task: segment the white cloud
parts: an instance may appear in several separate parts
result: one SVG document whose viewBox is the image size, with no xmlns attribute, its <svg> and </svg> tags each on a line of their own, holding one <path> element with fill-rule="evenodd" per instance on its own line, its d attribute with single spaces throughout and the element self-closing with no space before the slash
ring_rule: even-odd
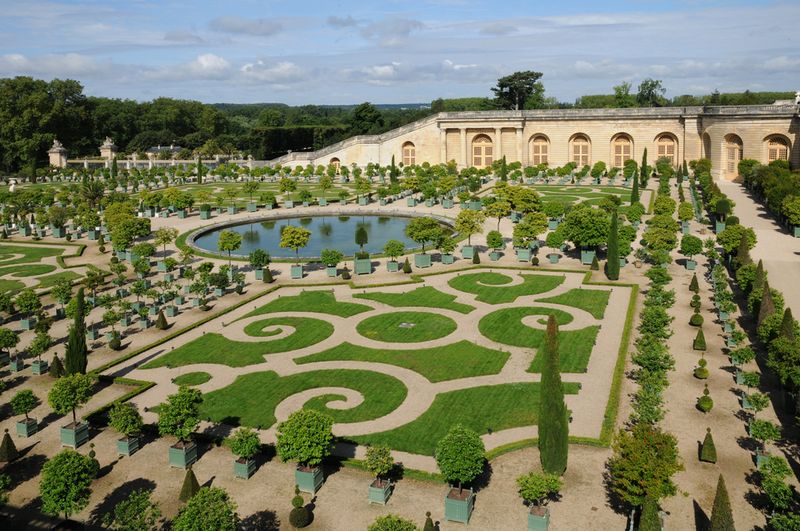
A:
<svg viewBox="0 0 800 531">
<path fill-rule="evenodd" d="M 196 34 L 188 31 L 176 30 L 166 31 L 164 35 L 164 40 L 170 42 L 193 44 L 200 44 L 204 42 L 202 38 Z"/>
<path fill-rule="evenodd" d="M 268 83 L 274 86 L 280 85 L 285 86 L 308 80 L 310 76 L 309 72 L 292 62 L 284 61 L 272 64 L 267 63 L 261 60 L 251 63 L 246 63 L 239 69 L 243 77 L 248 80 Z"/>
<path fill-rule="evenodd" d="M 369 39 L 377 39 L 382 46 L 396 46 L 405 42 L 412 32 L 424 28 L 424 24 L 417 20 L 399 17 L 392 17 L 370 23 L 363 27 L 360 32 L 363 37 Z"/>
<path fill-rule="evenodd" d="M 20 54 L 9 54 L 0 56 L 0 75 L 17 75 L 21 74 L 36 75 L 47 77 L 69 76 L 73 77 L 94 75 L 102 72 L 108 64 L 97 62 L 93 57 L 75 53 L 50 54 L 34 57 L 30 57 Z"/>
<path fill-rule="evenodd" d="M 358 22 L 351 16 L 349 15 L 345 17 L 333 16 L 329 16 L 326 21 L 329 26 L 337 28 L 344 28 L 357 26 Z"/>
<path fill-rule="evenodd" d="M 212 19 L 209 25 L 211 29 L 222 32 L 258 36 L 270 36 L 280 32 L 283 28 L 282 24 L 277 21 L 263 18 L 253 19 L 247 19 L 236 16 L 225 16 Z"/>
<path fill-rule="evenodd" d="M 151 69 L 143 71 L 143 75 L 146 79 L 153 80 L 175 80 L 179 81 L 198 80 L 222 80 L 229 79 L 232 70 L 231 65 L 226 59 L 211 53 L 198 55 L 194 60 L 183 64 L 171 65 Z"/>
<path fill-rule="evenodd" d="M 517 28 L 513 25 L 500 22 L 496 22 L 487 25 L 480 29 L 480 33 L 487 35 L 500 36 L 508 35 L 517 31 Z"/>
</svg>

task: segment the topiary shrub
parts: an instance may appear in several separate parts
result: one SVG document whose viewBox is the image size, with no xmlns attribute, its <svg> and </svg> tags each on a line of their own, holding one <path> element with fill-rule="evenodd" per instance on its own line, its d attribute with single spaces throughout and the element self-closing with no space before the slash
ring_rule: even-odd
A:
<svg viewBox="0 0 800 531">
<path fill-rule="evenodd" d="M 292 504 L 293 508 L 290 513 L 289 518 L 289 522 L 293 527 L 298 529 L 307 527 L 311 522 L 311 515 L 309 511 L 305 506 L 303 497 L 300 494 L 299 488 L 295 487 L 295 495 L 292 499 Z"/>
<path fill-rule="evenodd" d="M 186 502 L 196 494 L 200 489 L 199 483 L 193 471 L 190 466 L 186 473 L 179 497 L 180 501 Z"/>
<path fill-rule="evenodd" d="M 55 355 L 52 363 L 49 368 L 48 372 L 49 376 L 56 379 L 64 376 L 65 371 L 60 357 Z"/>
<path fill-rule="evenodd" d="M 540 262 L 538 257 L 534 256 L 533 258 L 532 256 L 531 262 L 532 266 L 538 266 Z"/>
<path fill-rule="evenodd" d="M 697 334 L 693 341 L 693 349 L 702 351 L 706 350 L 706 343 L 704 335 L 701 328 L 697 333 Z"/>
<path fill-rule="evenodd" d="M 701 299 L 699 295 L 696 294 L 692 296 L 692 299 L 690 305 L 692 308 L 699 309 L 701 305 Z"/>
<path fill-rule="evenodd" d="M 8 432 L 8 428 L 6 428 L 2 441 L 0 444 L 0 462 L 9 462 L 13 461 L 17 458 L 19 454 L 14 442 L 13 441 Z"/>
<path fill-rule="evenodd" d="M 702 326 L 704 319 L 702 315 L 698 313 L 694 313 L 691 317 L 689 321 L 689 325 L 697 327 Z"/>
<path fill-rule="evenodd" d="M 412 270 L 408 257 L 406 257 L 402 267 L 402 270 L 404 274 L 409 274 L 413 271 Z"/>
<path fill-rule="evenodd" d="M 599 269 L 599 262 L 596 255 L 595 255 L 592 260 L 590 268 L 593 271 L 598 271 Z"/>
<path fill-rule="evenodd" d="M 270 269 L 265 267 L 263 277 L 263 282 L 268 283 L 272 283 L 274 280 L 273 276 Z"/>
<path fill-rule="evenodd" d="M 163 310 L 159 310 L 159 312 L 154 326 L 160 330 L 165 330 L 168 328 L 168 324 L 166 320 L 166 318 L 163 312 Z"/>
<path fill-rule="evenodd" d="M 702 357 L 698 362 L 698 367 L 694 371 L 694 376 L 699 379 L 707 379 L 709 376 L 709 372 L 707 368 L 707 361 Z"/>
<path fill-rule="evenodd" d="M 476 250 L 473 255 L 472 262 L 474 264 L 480 264 L 481 262 L 479 253 Z"/>
<path fill-rule="evenodd" d="M 711 433 L 710 426 L 707 430 L 706 434 L 701 446 L 699 458 L 701 462 L 716 463 L 717 461 L 717 456 L 715 446 Z"/>
<path fill-rule="evenodd" d="M 345 266 L 342 271 L 341 276 L 342 279 L 345 280 L 350 280 L 351 278 L 350 270 Z"/>
<path fill-rule="evenodd" d="M 119 334 L 115 332 L 112 338 L 109 342 L 108 345 L 111 350 L 117 351 L 121 350 L 122 346 L 121 341 Z"/>
<path fill-rule="evenodd" d="M 697 278 L 696 273 L 694 273 L 689 285 L 689 290 L 695 293 L 696 295 L 699 291 L 699 284 Z"/>
<path fill-rule="evenodd" d="M 709 395 L 709 390 L 706 384 L 702 396 L 698 398 L 697 403 L 697 408 L 704 413 L 708 413 L 712 409 L 714 404 L 713 401 Z"/>
</svg>

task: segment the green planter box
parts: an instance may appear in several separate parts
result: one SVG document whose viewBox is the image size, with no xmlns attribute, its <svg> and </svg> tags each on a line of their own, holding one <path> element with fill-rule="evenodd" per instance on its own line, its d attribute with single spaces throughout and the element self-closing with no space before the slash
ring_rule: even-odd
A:
<svg viewBox="0 0 800 531">
<path fill-rule="evenodd" d="M 262 268 L 257 268 L 259 269 L 255 269 L 255 276 L 256 280 L 262 280 L 263 282 L 264 276 L 264 269 Z"/>
<path fill-rule="evenodd" d="M 181 295 L 176 295 L 174 299 L 174 303 L 177 305 L 183 305 L 185 301 L 185 298 Z"/>
<path fill-rule="evenodd" d="M 696 268 L 697 263 L 696 261 L 687 259 L 685 265 L 686 269 L 689 270 L 695 270 Z"/>
<path fill-rule="evenodd" d="M 53 228 L 51 229 L 52 235 L 53 237 L 58 238 L 62 238 L 66 235 L 66 230 L 62 227 L 60 228 Z"/>
<path fill-rule="evenodd" d="M 729 348 L 734 348 L 737 346 L 737 342 L 730 336 L 729 335 L 726 339 L 726 346 Z"/>
<path fill-rule="evenodd" d="M 303 277 L 303 266 L 301 265 L 292 265 L 291 268 L 291 278 L 294 279 L 302 279 Z"/>
<path fill-rule="evenodd" d="M 744 384 L 744 376 L 745 372 L 738 369 L 736 371 L 736 382 L 739 386 Z"/>
<path fill-rule="evenodd" d="M 294 202 L 290 200 L 286 200 L 288 201 L 284 201 L 284 208 L 293 208 L 294 206 Z"/>
<path fill-rule="evenodd" d="M 20 234 L 23 236 L 30 236 L 32 232 L 31 228 L 26 226 L 27 227 L 21 227 L 20 230 Z M 97 238 L 93 238 L 91 239 L 95 239 Z M 94 231 L 89 231 L 92 232 Z"/>
<path fill-rule="evenodd" d="M 125 437 L 117 440 L 117 451 L 119 455 L 129 456 L 136 452 L 139 448 L 139 436 L 131 436 L 129 437 Z"/>
<path fill-rule="evenodd" d="M 148 308 L 148 314 L 151 316 L 157 316 L 159 309 L 158 305 L 153 305 Z"/>
<path fill-rule="evenodd" d="M 410 207 L 415 207 L 417 203 L 415 198 L 413 197 L 408 197 L 407 200 L 407 206 Z"/>
<path fill-rule="evenodd" d="M 256 461 L 253 459 L 246 459 L 242 458 L 234 461 L 234 477 L 242 479 L 248 479 L 255 473 L 256 467 Z"/>
<path fill-rule="evenodd" d="M 454 207 L 454 203 L 453 199 L 443 199 L 442 204 L 443 208 L 448 209 L 450 209 Z"/>
<path fill-rule="evenodd" d="M 719 315 L 719 319 L 722 321 L 727 321 L 729 317 L 729 316 L 728 312 L 725 312 L 720 310 L 718 313 Z"/>
<path fill-rule="evenodd" d="M 510 216 L 511 221 L 514 223 L 518 223 L 520 222 L 522 218 L 522 214 L 518 212 L 512 212 Z"/>
<path fill-rule="evenodd" d="M 20 372 L 24 369 L 25 365 L 23 360 L 19 358 L 15 358 L 9 362 L 9 367 L 10 371 L 15 373 Z"/>
<path fill-rule="evenodd" d="M 689 234 L 690 229 L 689 222 L 685 221 L 684 220 L 681 224 L 682 234 L 684 235 Z"/>
<path fill-rule="evenodd" d="M 596 251 L 589 249 L 581 249 L 581 263 L 584 265 L 590 265 L 596 255 Z"/>
<path fill-rule="evenodd" d="M 37 360 L 33 361 L 31 365 L 33 374 L 36 375 L 42 375 L 48 373 L 48 362 L 44 360 Z"/>
<path fill-rule="evenodd" d="M 60 428 L 60 435 L 61 445 L 73 448 L 77 448 L 87 441 L 89 438 L 89 427 L 88 423 L 78 423 L 76 426 L 73 422 Z"/>
<path fill-rule="evenodd" d="M 321 467 L 317 467 L 310 469 L 302 469 L 298 466 L 295 471 L 295 478 L 296 484 L 300 491 L 313 494 L 320 488 L 324 480 L 324 475 Z"/>
<path fill-rule="evenodd" d="M 528 531 L 548 531 L 549 527 L 549 519 L 550 515 L 549 508 L 532 506 L 528 515 Z"/>
<path fill-rule="evenodd" d="M 399 262 L 391 260 L 387 262 L 387 270 L 390 272 L 398 272 L 400 267 L 400 266 Z"/>
<path fill-rule="evenodd" d="M 518 261 L 523 262 L 529 262 L 532 257 L 532 253 L 531 249 L 527 248 L 516 248 L 516 253 Z"/>
<path fill-rule="evenodd" d="M 498 261 L 501 257 L 503 254 L 501 251 L 497 250 L 492 250 L 489 254 L 491 260 L 494 261 Z"/>
<path fill-rule="evenodd" d="M 16 432 L 18 437 L 26 438 L 31 436 L 38 432 L 38 423 L 36 419 L 30 418 L 29 419 L 16 422 Z"/>
<path fill-rule="evenodd" d="M 177 443 L 176 445 L 170 446 L 168 455 L 169 459 L 169 466 L 175 468 L 185 469 L 187 468 L 197 461 L 197 447 L 195 443 L 190 442 L 188 443 Z"/>
<path fill-rule="evenodd" d="M 386 206 L 388 203 L 389 202 L 385 199 L 381 198 L 380 200 L 379 198 L 379 205 L 382 206 Z"/>
<path fill-rule="evenodd" d="M 212 214 L 210 210 L 201 210 L 200 213 L 200 219 L 202 220 L 206 220 L 211 219 Z"/>
<path fill-rule="evenodd" d="M 795 226 L 793 229 L 793 234 L 795 238 L 800 238 L 800 226 Z"/>
<path fill-rule="evenodd" d="M 556 230 L 560 222 L 556 219 L 549 219 L 548 222 L 548 229 L 551 230 Z"/>
<path fill-rule="evenodd" d="M 769 455 L 758 452 L 755 455 L 755 465 L 756 463 L 757 470 L 761 470 L 763 465 L 765 465 L 767 462 Z"/>
<path fill-rule="evenodd" d="M 458 489 L 452 488 L 445 497 L 445 520 L 458 522 L 468 524 L 474 507 L 475 496 L 472 489 L 466 490 L 461 494 L 467 496 L 463 499 L 455 498 L 450 496 L 458 496 Z"/>
<path fill-rule="evenodd" d="M 157 264 L 157 271 L 160 272 L 166 272 L 167 270 L 167 266 L 165 262 L 163 261 L 158 261 Z"/>
<path fill-rule="evenodd" d="M 179 219 L 183 219 L 187 218 L 187 213 L 185 209 L 180 209 L 176 211 L 176 212 Z"/>
<path fill-rule="evenodd" d="M 431 267 L 432 262 L 430 254 L 419 253 L 414 255 L 414 266 L 420 268 L 424 268 Z"/>
<path fill-rule="evenodd" d="M 194 307 L 199 307 L 201 304 L 201 300 L 198 298 L 194 298 L 196 299 L 192 299 L 192 303 L 191 306 Z"/>
<path fill-rule="evenodd" d="M 177 307 L 173 305 L 168 305 L 170 306 L 166 306 L 165 311 L 166 316 L 171 317 L 176 317 L 178 314 L 178 309 Z"/>
<path fill-rule="evenodd" d="M 367 206 L 369 203 L 369 199 L 366 197 L 359 197 L 358 200 L 358 205 L 361 206 Z"/>
<path fill-rule="evenodd" d="M 140 330 L 147 330 L 151 325 L 150 321 L 146 318 L 139 318 L 138 323 Z"/>
<path fill-rule="evenodd" d="M 480 201 L 469 201 L 468 206 L 469 209 L 479 211 L 482 209 L 482 202 Z"/>
<path fill-rule="evenodd" d="M 441 255 L 441 260 L 442 264 L 448 265 L 453 264 L 455 260 L 455 255 L 446 253 Z"/>
<path fill-rule="evenodd" d="M 726 227 L 726 223 L 723 221 L 716 221 L 715 224 L 715 233 L 719 234 L 720 232 L 724 231 Z"/>
<path fill-rule="evenodd" d="M 250 212 L 256 212 L 257 210 L 257 204 L 252 202 L 247 204 L 247 211 Z"/>
<path fill-rule="evenodd" d="M 328 277 L 334 278 L 338 275 L 338 270 L 336 266 L 326 266 L 326 272 Z"/>
<path fill-rule="evenodd" d="M 466 245 L 468 246 L 463 246 L 461 250 L 462 256 L 465 259 L 473 259 L 474 255 L 474 247 L 470 245 Z"/>
<path fill-rule="evenodd" d="M 559 262 L 561 255 L 556 253 L 551 253 L 547 255 L 547 256 L 551 264 L 555 264 L 559 263 Z"/>
<path fill-rule="evenodd" d="M 731 333 L 733 330 L 733 326 L 731 322 L 725 321 L 723 325 L 723 329 L 724 333 Z"/>
<path fill-rule="evenodd" d="M 753 408 L 751 404 L 748 399 L 746 394 L 742 394 L 741 399 L 741 405 L 743 409 L 748 410 L 752 410 Z"/>
<path fill-rule="evenodd" d="M 168 210 L 163 210 L 159 212 L 159 217 L 162 218 L 168 218 L 170 213 Z"/>
<path fill-rule="evenodd" d="M 391 495 L 393 487 L 390 481 L 386 480 L 374 480 L 369 487 L 368 498 L 369 503 L 374 504 L 386 505 Z"/>
<path fill-rule="evenodd" d="M 327 206 L 328 204 L 327 199 L 325 198 L 319 198 L 318 201 L 318 205 L 321 206 Z"/>
<path fill-rule="evenodd" d="M 98 339 L 99 335 L 99 334 L 96 330 L 92 329 L 87 329 L 87 336 L 89 340 L 94 341 Z"/>
<path fill-rule="evenodd" d="M 31 330 L 33 326 L 33 320 L 31 319 L 21 319 L 20 322 L 20 329 L 24 331 Z"/>
<path fill-rule="evenodd" d="M 425 206 L 428 207 L 433 207 L 436 203 L 434 199 L 427 199 L 425 202 Z"/>
<path fill-rule="evenodd" d="M 227 212 L 229 215 L 233 215 L 237 213 L 237 207 L 235 206 L 228 206 L 227 208 Z"/>
<path fill-rule="evenodd" d="M 302 204 L 303 207 L 307 207 L 311 204 L 307 201 L 303 201 Z"/>
<path fill-rule="evenodd" d="M 354 269 L 355 273 L 359 275 L 364 274 L 370 274 L 372 271 L 372 266 L 371 259 L 367 258 L 361 259 L 354 259 Z"/>
</svg>

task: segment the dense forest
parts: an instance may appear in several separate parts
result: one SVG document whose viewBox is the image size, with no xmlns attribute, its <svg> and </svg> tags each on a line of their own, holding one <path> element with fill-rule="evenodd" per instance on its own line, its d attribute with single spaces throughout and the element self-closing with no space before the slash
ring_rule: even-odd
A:
<svg viewBox="0 0 800 531">
<path fill-rule="evenodd" d="M 68 148 L 70 157 L 97 156 L 99 147 L 107 136 L 114 140 L 121 154 L 140 153 L 154 146 L 181 146 L 181 156 L 245 153 L 260 159 L 270 159 L 291 151 L 316 149 L 355 135 L 382 133 L 437 112 L 521 108 L 569 108 L 756 104 L 795 97 L 791 92 L 751 92 L 698 96 L 684 95 L 669 99 L 664 98 L 665 91 L 659 80 L 644 80 L 636 93 L 631 93 L 631 85 L 626 83 L 614 88 L 614 94 L 583 96 L 573 103 L 564 103 L 545 97 L 538 72 L 518 72 L 498 80 L 494 98 L 435 99 L 431 104 L 375 105 L 368 103 L 338 106 L 322 105 L 291 106 L 273 103 L 257 104 L 206 104 L 195 101 L 158 98 L 147 102 L 87 96 L 78 81 L 56 79 L 48 82 L 24 76 L 0 79 L 0 171 L 7 174 L 41 172 L 47 165 L 47 151 L 56 137 Z"/>
</svg>

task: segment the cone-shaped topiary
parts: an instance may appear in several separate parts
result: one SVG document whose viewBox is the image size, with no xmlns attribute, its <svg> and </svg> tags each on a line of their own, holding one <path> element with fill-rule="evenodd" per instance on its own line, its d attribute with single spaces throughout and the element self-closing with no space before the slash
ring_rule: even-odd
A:
<svg viewBox="0 0 800 531">
<path fill-rule="evenodd" d="M 766 273 L 765 273 L 762 260 L 759 260 L 756 270 L 755 276 L 752 283 L 750 287 L 750 292 L 759 292 L 763 289 L 763 285 L 766 280 Z"/>
<path fill-rule="evenodd" d="M 716 463 L 717 459 L 716 451 L 715 446 L 711 432 L 710 427 L 707 430 L 706 434 L 701 446 L 700 455 L 699 459 L 703 462 Z"/>
<path fill-rule="evenodd" d="M 567 408 L 564 399 L 561 379 L 558 346 L 558 329 L 555 316 L 551 314 L 548 319 L 545 341 L 543 347 L 544 362 L 541 375 L 541 396 L 539 404 L 539 434 L 538 445 L 540 452 L 540 460 L 544 472 L 559 475 L 563 474 L 567 466 L 569 429 Z"/>
<path fill-rule="evenodd" d="M 720 474 L 711 515 L 709 527 L 709 531 L 735 531 L 735 526 L 733 518 L 728 494 L 723 476 Z"/>
<path fill-rule="evenodd" d="M 618 216 L 616 210 L 612 214 L 607 247 L 607 253 L 606 274 L 608 279 L 613 280 L 618 280 L 620 267 L 619 260 L 619 248 L 618 225 Z"/>
<path fill-rule="evenodd" d="M 481 262 L 479 253 L 476 250 L 473 255 L 472 262 L 474 264 L 480 264 Z"/>
<path fill-rule="evenodd" d="M 784 312 L 781 327 L 781 334 L 787 341 L 792 342 L 795 340 L 795 322 L 790 308 L 786 308 Z"/>
<path fill-rule="evenodd" d="M 0 462 L 10 462 L 15 460 L 18 456 L 18 451 L 13 440 L 10 436 L 6 427 L 2 441 L 0 444 Z"/>
<path fill-rule="evenodd" d="M 689 285 L 689 290 L 695 293 L 696 295 L 699 291 L 699 284 L 697 278 L 696 273 L 694 273 Z"/>
<path fill-rule="evenodd" d="M 166 330 L 168 326 L 168 324 L 165 316 L 163 312 L 163 310 L 159 310 L 159 312 L 154 326 L 160 330 Z"/>
<path fill-rule="evenodd" d="M 412 270 L 408 257 L 406 257 L 402 267 L 402 270 L 404 274 L 409 274 L 413 271 Z"/>
<path fill-rule="evenodd" d="M 747 234 L 743 232 L 741 236 L 740 242 L 737 249 L 736 254 L 735 264 L 737 269 L 752 262 L 749 250 L 749 242 L 747 236 Z"/>
<path fill-rule="evenodd" d="M 194 496 L 200 489 L 199 483 L 191 467 L 187 469 L 186 473 L 179 497 L 180 501 L 186 502 Z"/>
<path fill-rule="evenodd" d="M 697 334 L 693 342 L 693 349 L 702 351 L 706 350 L 706 343 L 703 331 L 701 328 L 697 333 Z"/>
<path fill-rule="evenodd" d="M 590 268 L 593 271 L 598 271 L 599 269 L 599 262 L 596 255 L 595 255 L 592 260 Z"/>
<path fill-rule="evenodd" d="M 49 376 L 56 379 L 64 376 L 64 368 L 62 363 L 60 357 L 56 355 L 53 360 L 48 370 Z"/>
<path fill-rule="evenodd" d="M 268 283 L 272 283 L 274 280 L 273 276 L 269 267 L 265 267 L 267 268 L 264 268 L 263 278 L 263 282 Z"/>
<path fill-rule="evenodd" d="M 423 529 L 423 531 L 435 531 L 435 527 L 432 519 L 430 511 L 429 511 L 427 512 L 426 513 L 426 520 Z"/>
<path fill-rule="evenodd" d="M 642 506 L 642 512 L 640 518 L 638 530 L 641 531 L 661 531 L 662 528 L 658 511 L 658 505 L 656 500 L 649 496 L 646 497 Z"/>
<path fill-rule="evenodd" d="M 757 326 L 761 326 L 765 319 L 773 314 L 776 310 L 775 305 L 769 285 L 769 281 L 765 281 L 763 284 L 761 300 L 759 306 L 759 310 L 757 318 Z"/>
<path fill-rule="evenodd" d="M 703 395 L 697 399 L 697 408 L 703 412 L 708 413 L 712 409 L 714 404 L 709 394 L 707 383 L 704 388 Z"/>
</svg>

